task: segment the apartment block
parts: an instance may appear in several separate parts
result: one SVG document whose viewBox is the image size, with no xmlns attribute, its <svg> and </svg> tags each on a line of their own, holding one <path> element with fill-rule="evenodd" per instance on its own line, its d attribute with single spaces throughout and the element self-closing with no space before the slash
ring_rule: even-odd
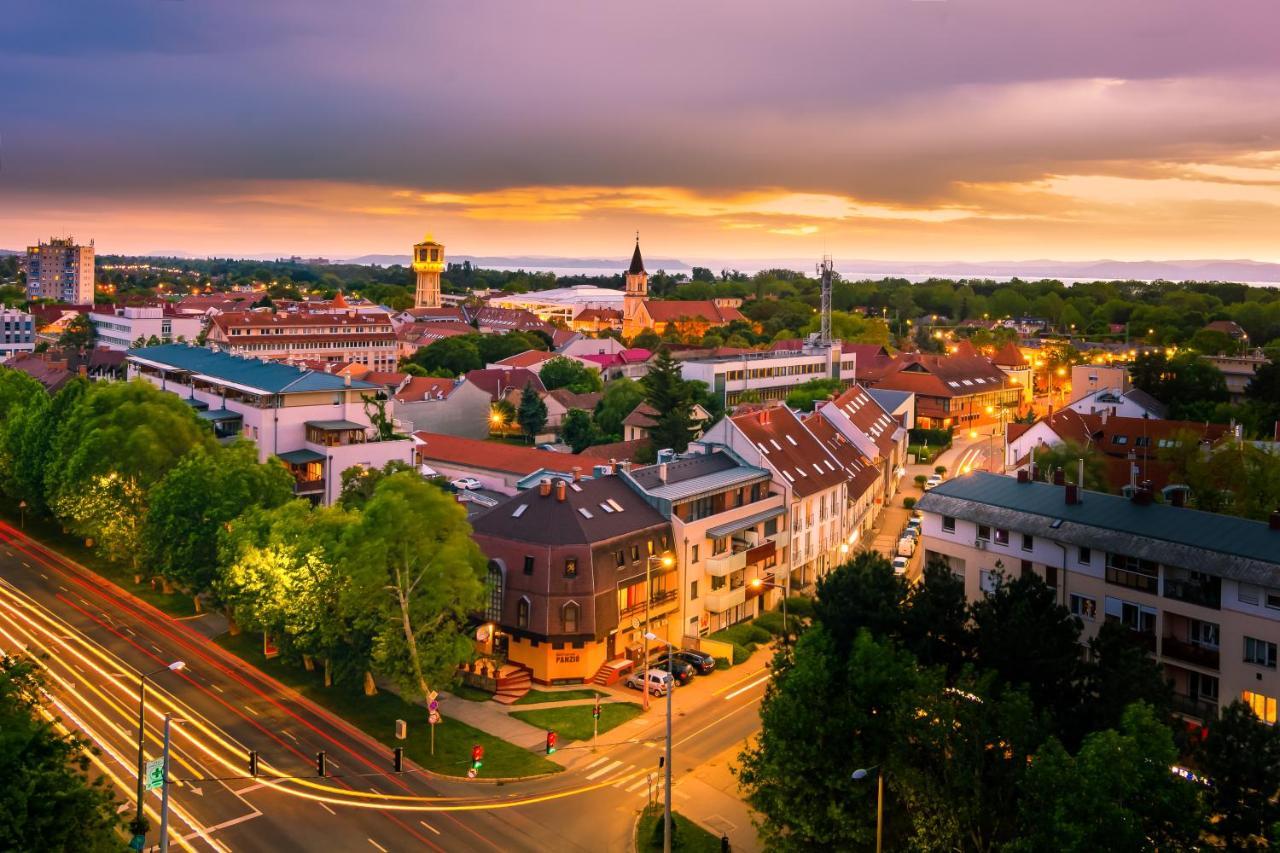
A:
<svg viewBox="0 0 1280 853">
<path fill-rule="evenodd" d="M 1177 711 L 1202 724 L 1215 718 L 1222 705 L 1241 698 L 1267 723 L 1276 723 L 1280 691 L 1276 646 L 1280 641 L 1280 510 L 1266 522 L 1200 512 L 1170 503 L 1154 503 L 1150 488 L 1142 488 L 1131 498 L 1082 490 L 1071 484 L 1051 484 L 984 473 L 975 473 L 945 482 L 922 497 L 916 507 L 922 512 L 925 560 L 943 559 L 964 580 L 967 598 L 974 599 L 994 589 L 1000 575 L 1037 574 L 1056 590 L 1059 602 L 1082 620 L 1086 640 L 1105 622 L 1117 622 L 1130 630 L 1132 639 L 1156 659 L 1174 686 Z"/>
<path fill-rule="evenodd" d="M 27 292 L 30 299 L 46 299 L 65 303 L 92 304 L 94 300 L 95 270 L 95 256 L 92 240 L 88 246 L 77 245 L 72 237 L 52 238 L 47 242 L 40 242 L 35 246 L 29 246 L 21 260 L 21 266 L 27 277 Z"/>
<path fill-rule="evenodd" d="M 212 318 L 207 340 L 209 344 L 228 352 L 267 359 L 291 361 L 310 360 L 340 363 L 354 362 L 379 371 L 394 370 L 398 357 L 398 344 L 391 318 L 384 312 L 368 312 L 351 309 L 346 311 L 309 311 L 287 312 L 256 311 L 226 312 Z"/>
<path fill-rule="evenodd" d="M 147 341 L 154 337 L 162 343 L 195 341 L 203 330 L 205 321 L 201 316 L 180 313 L 170 306 L 121 306 L 115 307 L 108 305 L 89 311 L 88 317 L 95 330 L 97 345 L 118 351 L 128 350 L 140 339 Z"/>
<path fill-rule="evenodd" d="M 815 379 L 836 379 L 850 385 L 855 379 L 856 356 L 843 353 L 839 342 L 829 346 L 805 345 L 794 351 L 753 351 L 732 355 L 688 359 L 680 362 L 683 379 L 702 381 L 715 393 L 723 398 L 727 407 L 737 405 L 746 394 L 756 395 L 762 400 L 782 400 L 798 386 Z"/>
<path fill-rule="evenodd" d="M 33 352 L 35 347 L 35 321 L 33 315 L 16 309 L 2 308 L 0 312 L 0 361 L 20 352 Z"/>
</svg>

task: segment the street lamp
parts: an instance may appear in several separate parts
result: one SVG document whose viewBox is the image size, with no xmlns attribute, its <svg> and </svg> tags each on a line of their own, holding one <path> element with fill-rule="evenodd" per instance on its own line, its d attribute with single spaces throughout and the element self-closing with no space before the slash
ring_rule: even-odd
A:
<svg viewBox="0 0 1280 853">
<path fill-rule="evenodd" d="M 884 777 L 883 770 L 877 765 L 870 768 L 861 768 L 854 771 L 851 777 L 853 781 L 863 781 L 871 772 L 876 771 L 877 779 L 877 806 L 876 829 L 876 853 L 881 853 L 883 837 L 883 811 Z"/>
<path fill-rule="evenodd" d="M 650 706 L 647 673 L 649 662 L 649 639 L 652 635 L 650 628 L 650 611 L 652 599 L 651 575 L 655 562 L 665 569 L 674 566 L 674 558 L 669 552 L 661 555 L 651 555 L 647 558 L 645 580 L 645 628 L 642 666 L 644 670 L 642 681 L 646 688 L 643 693 L 643 708 L 647 711 Z"/>
<path fill-rule="evenodd" d="M 185 661 L 178 660 L 156 670 L 142 674 L 140 678 L 139 697 L 138 730 L 136 812 L 132 828 L 135 835 L 134 841 L 145 845 L 146 824 L 143 811 L 144 779 L 145 693 L 148 679 L 168 671 L 182 671 L 185 667 Z M 140 845 L 137 849 L 143 849 Z"/>
<path fill-rule="evenodd" d="M 783 637 L 789 639 L 788 627 L 787 604 L 787 595 L 788 591 L 786 585 L 781 585 L 774 582 L 766 581 L 761 578 L 755 578 L 750 583 L 753 589 L 760 590 L 766 588 L 773 588 L 783 590 L 782 608 L 783 620 Z M 848 545 L 842 543 L 841 548 L 843 553 L 848 551 Z"/>
<path fill-rule="evenodd" d="M 20 514 L 20 528 L 24 530 L 25 528 L 25 510 L 28 506 L 26 500 L 21 500 L 19 504 Z"/>
<path fill-rule="evenodd" d="M 666 687 L 666 720 L 664 806 L 664 836 L 663 847 L 664 853 L 671 853 L 672 825 L 671 807 L 672 801 L 672 698 L 675 685 L 675 678 L 673 666 L 674 645 L 648 631 L 644 635 L 646 642 L 651 641 L 662 642 L 668 649 L 668 670 L 671 677 Z"/>
</svg>

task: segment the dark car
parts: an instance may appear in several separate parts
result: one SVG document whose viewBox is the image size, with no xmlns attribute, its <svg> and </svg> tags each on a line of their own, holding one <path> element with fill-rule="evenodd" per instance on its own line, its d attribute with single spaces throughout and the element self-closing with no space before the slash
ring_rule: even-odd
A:
<svg viewBox="0 0 1280 853">
<path fill-rule="evenodd" d="M 676 680 L 677 684 L 682 685 L 686 684 L 695 676 L 695 668 L 678 656 L 674 656 L 669 662 L 667 654 L 651 662 L 651 668 L 670 673 Z"/>
<path fill-rule="evenodd" d="M 711 655 L 695 650 L 683 649 L 675 653 L 676 658 L 685 662 L 694 667 L 698 674 L 706 674 L 712 672 L 716 666 L 715 658 Z"/>
</svg>

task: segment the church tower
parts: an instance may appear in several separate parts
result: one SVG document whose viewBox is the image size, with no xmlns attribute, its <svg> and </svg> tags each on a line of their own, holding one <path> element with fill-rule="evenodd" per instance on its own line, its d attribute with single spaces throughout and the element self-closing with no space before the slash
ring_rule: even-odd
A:
<svg viewBox="0 0 1280 853">
<path fill-rule="evenodd" d="M 639 245 L 639 237 L 637 232 L 635 246 L 630 265 L 625 276 L 625 288 L 623 318 L 623 335 L 631 337 L 648 327 L 648 316 L 643 304 L 647 301 L 647 277 Z"/>
<path fill-rule="evenodd" d="M 444 246 L 427 235 L 424 241 L 414 245 L 413 268 L 416 274 L 415 308 L 441 308 L 441 274 L 445 268 L 444 255 Z"/>
</svg>

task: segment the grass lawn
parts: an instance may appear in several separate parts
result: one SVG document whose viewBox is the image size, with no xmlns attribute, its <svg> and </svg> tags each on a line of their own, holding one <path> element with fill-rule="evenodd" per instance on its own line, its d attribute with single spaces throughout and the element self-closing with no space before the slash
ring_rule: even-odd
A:
<svg viewBox="0 0 1280 853">
<path fill-rule="evenodd" d="M 689 851 L 693 853 L 719 853 L 721 846 L 720 839 L 673 810 L 672 814 L 673 834 L 672 850 Z M 636 853 L 660 853 L 663 849 L 663 821 L 664 811 L 661 805 L 646 806 L 637 825 L 636 832 Z"/>
<path fill-rule="evenodd" d="M 469 767 L 472 744 L 481 744 L 485 751 L 480 776 L 492 778 L 520 777 L 560 771 L 561 767 L 538 754 L 514 745 L 453 719 L 444 710 L 442 722 L 436 726 L 434 757 L 429 750 L 430 737 L 425 710 L 386 690 L 368 698 L 357 688 L 341 687 L 323 688 L 321 672 L 308 673 L 300 666 L 263 658 L 259 634 L 242 634 L 235 637 L 224 635 L 215 640 L 223 647 L 389 746 L 404 746 L 408 758 L 423 767 L 443 775 L 464 776 Z M 396 719 L 403 719 L 409 722 L 409 737 L 403 742 L 393 738 Z"/>
<path fill-rule="evenodd" d="M 535 704 L 582 699 L 591 699 L 602 694 L 598 691 L 584 690 L 547 691 L 533 689 L 512 704 L 518 705 Z"/>
<path fill-rule="evenodd" d="M 448 688 L 448 692 L 455 697 L 469 701 L 480 702 L 492 700 L 494 694 L 464 683 L 460 683 Z"/>
<path fill-rule="evenodd" d="M 592 705 L 583 705 L 512 712 L 511 716 L 538 727 L 553 730 L 563 739 L 581 741 L 590 740 L 593 734 Z M 642 711 L 641 706 L 633 703 L 608 703 L 601 705 L 601 714 L 599 722 L 599 730 L 602 734 L 639 715 Z"/>
</svg>

